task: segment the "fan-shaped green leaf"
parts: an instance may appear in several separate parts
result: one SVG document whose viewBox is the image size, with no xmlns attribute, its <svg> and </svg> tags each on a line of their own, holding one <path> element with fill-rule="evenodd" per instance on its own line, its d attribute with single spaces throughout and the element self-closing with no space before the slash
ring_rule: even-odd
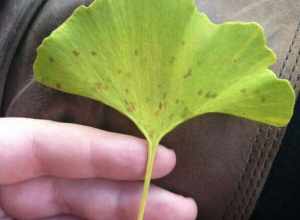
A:
<svg viewBox="0 0 300 220">
<path fill-rule="evenodd" d="M 139 218 L 142 220 L 156 147 L 163 136 L 179 124 L 193 117 L 211 112 L 225 113 L 277 126 L 285 126 L 291 118 L 295 99 L 293 91 L 288 81 L 276 79 L 275 74 L 267 68 L 275 62 L 275 55 L 266 45 L 262 29 L 257 23 L 230 22 L 218 25 L 211 22 L 205 14 L 199 12 L 193 0 L 96 0 L 90 7 L 82 6 L 62 25 L 47 38 L 40 47 L 34 67 L 36 80 L 48 86 L 69 93 L 85 96 L 104 103 L 118 110 L 130 118 L 138 127 L 149 141 L 149 155 L 143 202 Z"/>
</svg>

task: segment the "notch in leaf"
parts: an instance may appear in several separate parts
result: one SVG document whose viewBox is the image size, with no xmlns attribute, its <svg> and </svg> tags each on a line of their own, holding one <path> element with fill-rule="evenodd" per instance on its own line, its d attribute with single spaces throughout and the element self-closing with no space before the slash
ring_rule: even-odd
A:
<svg viewBox="0 0 300 220">
<path fill-rule="evenodd" d="M 157 145 L 164 136 L 178 125 L 196 116 L 212 112 L 228 114 L 276 126 L 285 126 L 292 116 L 295 99 L 294 91 L 288 81 L 277 79 L 275 74 L 267 68 L 275 62 L 275 54 L 267 47 L 262 29 L 257 23 L 228 22 L 218 25 L 211 22 L 205 14 L 199 12 L 193 0 L 95 0 L 91 6 L 78 8 L 68 20 L 51 34 L 41 45 L 34 65 L 35 79 L 45 85 L 61 91 L 91 98 L 107 105 L 121 112 L 133 121 L 145 136 L 149 143 L 147 169 L 145 177 L 144 188 L 138 219 L 143 219 Z"/>
</svg>

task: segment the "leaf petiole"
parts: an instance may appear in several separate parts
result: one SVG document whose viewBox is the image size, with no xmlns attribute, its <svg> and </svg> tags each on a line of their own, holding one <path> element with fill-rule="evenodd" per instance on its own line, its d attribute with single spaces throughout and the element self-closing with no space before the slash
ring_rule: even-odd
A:
<svg viewBox="0 0 300 220">
<path fill-rule="evenodd" d="M 139 209 L 138 216 L 137 220 L 142 220 L 144 219 L 145 209 L 147 201 L 150 188 L 151 179 L 153 170 L 153 168 L 156 156 L 156 152 L 158 147 L 158 143 L 160 142 L 153 142 L 149 140 L 148 141 L 148 155 L 146 169 L 144 182 L 143 191 L 141 197 L 140 205 Z"/>
</svg>

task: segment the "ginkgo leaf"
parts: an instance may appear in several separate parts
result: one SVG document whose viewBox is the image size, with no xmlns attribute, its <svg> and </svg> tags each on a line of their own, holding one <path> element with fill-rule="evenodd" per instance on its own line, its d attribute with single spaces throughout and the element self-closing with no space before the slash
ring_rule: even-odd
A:
<svg viewBox="0 0 300 220">
<path fill-rule="evenodd" d="M 164 135 L 181 123 L 196 116 L 212 112 L 225 113 L 276 126 L 285 126 L 292 116 L 295 99 L 294 93 L 288 81 L 277 79 L 274 73 L 267 68 L 276 61 L 274 53 L 267 47 L 262 28 L 255 23 L 230 22 L 218 25 L 211 22 L 205 14 L 199 12 L 194 0 L 95 0 L 91 6 L 78 8 L 68 20 L 51 34 L 39 47 L 34 69 L 36 80 L 47 86 L 69 93 L 80 95 L 99 101 L 121 112 L 131 119 L 143 133 L 149 142 L 148 161 L 144 191 L 139 219 L 143 219 L 143 214 L 151 176 L 156 147 Z"/>
</svg>

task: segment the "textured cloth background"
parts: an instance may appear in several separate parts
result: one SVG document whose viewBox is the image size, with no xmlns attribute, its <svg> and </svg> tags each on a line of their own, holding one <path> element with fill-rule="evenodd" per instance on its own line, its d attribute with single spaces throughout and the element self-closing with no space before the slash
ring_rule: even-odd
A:
<svg viewBox="0 0 300 220">
<path fill-rule="evenodd" d="M 278 155 L 275 160 L 269 177 L 268 178 L 260 199 L 259 199 L 251 219 L 254 220 L 266 220 L 270 219 L 274 220 L 285 219 L 300 219 L 299 207 L 300 201 L 300 129 L 300 100 L 299 98 L 296 109 L 296 113 L 289 127 Z"/>
</svg>

